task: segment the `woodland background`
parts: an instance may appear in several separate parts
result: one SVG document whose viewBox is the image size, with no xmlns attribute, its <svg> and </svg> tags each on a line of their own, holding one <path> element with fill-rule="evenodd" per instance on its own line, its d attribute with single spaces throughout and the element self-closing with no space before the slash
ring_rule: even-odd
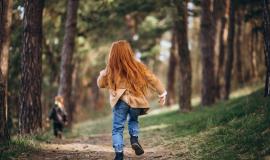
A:
<svg viewBox="0 0 270 160">
<path fill-rule="evenodd" d="M 49 111 L 53 105 L 55 95 L 62 95 L 65 100 L 65 106 L 69 115 L 68 124 L 66 132 L 67 136 L 79 130 L 77 126 L 89 121 L 95 123 L 110 115 L 111 111 L 108 101 L 108 92 L 98 89 L 96 82 L 99 71 L 105 67 L 110 46 L 113 41 L 125 39 L 131 43 L 136 57 L 149 67 L 164 83 L 168 91 L 167 104 L 163 112 L 159 113 L 161 120 L 167 114 L 174 117 L 166 121 L 176 128 L 180 127 L 172 121 L 188 124 L 196 122 L 193 129 L 200 133 L 205 129 L 199 127 L 199 121 L 203 119 L 209 122 L 205 114 L 213 115 L 219 112 L 224 112 L 224 116 L 229 115 L 230 111 L 219 110 L 238 104 L 241 109 L 233 110 L 233 114 L 226 118 L 226 123 L 237 118 L 240 114 L 244 116 L 254 113 L 260 113 L 257 118 L 265 120 L 257 134 L 269 134 L 269 111 L 268 99 L 261 97 L 269 95 L 269 76 L 270 70 L 268 70 L 270 46 L 270 11 L 269 0 L 168 0 L 164 1 L 148 0 L 64 0 L 60 1 L 46 0 L 27 0 L 21 1 L 1 0 L 0 6 L 1 14 L 0 33 L 1 45 L 0 64 L 1 68 L 0 77 L 0 139 L 3 144 L 2 153 L 7 152 L 6 156 L 17 156 L 26 151 L 15 151 L 8 146 L 16 146 L 18 141 L 24 141 L 24 137 L 34 137 L 35 141 L 51 139 L 49 132 L 51 128 L 47 119 Z M 241 155 L 239 159 L 246 154 L 253 158 L 264 157 L 269 154 L 269 140 L 262 137 L 253 143 L 243 142 L 247 150 L 238 152 L 230 150 L 220 154 L 220 158 L 226 155 Z M 238 102 L 232 98 L 231 94 L 235 93 L 239 97 L 252 93 L 242 104 L 241 97 Z M 151 105 L 154 114 L 158 108 L 155 95 L 153 95 Z M 256 108 L 262 103 L 260 110 L 267 110 L 262 113 L 256 110 L 248 112 L 246 107 Z M 248 122 L 243 121 L 240 126 L 248 127 Z M 187 116 L 190 122 L 179 118 Z M 247 131 L 243 136 L 254 135 Z M 156 121 L 156 124 L 148 124 L 153 126 L 163 122 Z M 265 84 L 264 96 L 261 88 Z M 191 157 L 185 155 L 187 159 L 196 159 Z M 185 131 L 178 131 L 180 135 Z M 227 137 L 234 137 L 228 133 Z M 213 124 L 220 126 L 219 122 Z M 209 156 L 204 154 L 201 158 Z M 204 118 L 198 118 L 202 114 Z M 213 155 L 221 151 L 217 150 Z M 143 125 L 148 123 L 147 119 Z"/>
</svg>

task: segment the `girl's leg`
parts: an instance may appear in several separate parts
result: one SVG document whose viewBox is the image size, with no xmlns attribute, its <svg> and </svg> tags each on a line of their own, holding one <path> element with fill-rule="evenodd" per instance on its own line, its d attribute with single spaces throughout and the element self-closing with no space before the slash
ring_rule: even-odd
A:
<svg viewBox="0 0 270 160">
<path fill-rule="evenodd" d="M 113 121 L 112 132 L 112 136 L 113 146 L 115 150 L 115 152 L 123 152 L 123 148 L 124 144 L 123 139 L 123 134 L 125 123 L 127 117 L 128 111 L 129 106 L 125 103 L 123 101 L 119 100 L 113 109 Z"/>
<path fill-rule="evenodd" d="M 58 131 L 59 133 L 57 123 L 53 123 L 53 127 L 54 135 L 57 139 L 58 137 Z"/>
<path fill-rule="evenodd" d="M 58 136 L 61 140 L 62 139 L 63 129 L 63 124 L 59 124 L 58 128 L 59 127 L 58 129 L 59 133 L 58 131 Z"/>
<path fill-rule="evenodd" d="M 144 151 L 138 140 L 139 129 L 138 116 L 140 115 L 141 109 L 137 108 L 130 108 L 129 111 L 129 116 L 128 125 L 130 137 L 130 142 L 133 150 L 135 151 L 136 155 L 141 155 L 145 152 Z"/>
<path fill-rule="evenodd" d="M 128 127 L 130 136 L 134 136 L 137 137 L 139 133 L 139 128 L 138 117 L 140 114 L 141 109 L 137 108 L 130 108 L 129 111 L 128 115 L 129 115 L 128 123 Z"/>
</svg>

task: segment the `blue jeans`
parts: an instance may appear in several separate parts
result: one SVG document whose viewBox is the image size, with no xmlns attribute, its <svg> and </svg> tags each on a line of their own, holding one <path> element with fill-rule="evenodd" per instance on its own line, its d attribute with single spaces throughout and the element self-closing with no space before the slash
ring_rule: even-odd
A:
<svg viewBox="0 0 270 160">
<path fill-rule="evenodd" d="M 139 132 L 139 128 L 138 117 L 140 115 L 141 109 L 139 108 L 131 108 L 128 104 L 121 100 L 120 99 L 114 107 L 113 110 L 112 133 L 112 138 L 113 146 L 115 150 L 115 152 L 122 152 L 123 150 L 124 142 L 123 137 L 123 133 L 127 117 L 129 117 L 128 120 L 128 128 L 130 136 L 138 136 Z"/>
</svg>

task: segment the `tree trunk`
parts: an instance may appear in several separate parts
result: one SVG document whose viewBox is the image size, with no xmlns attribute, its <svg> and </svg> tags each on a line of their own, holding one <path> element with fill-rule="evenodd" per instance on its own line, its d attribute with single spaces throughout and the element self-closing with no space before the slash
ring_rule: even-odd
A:
<svg viewBox="0 0 270 160">
<path fill-rule="evenodd" d="M 44 51 L 46 58 L 47 64 L 45 65 L 48 65 L 50 70 L 50 75 L 49 82 L 52 84 L 57 81 L 59 75 L 58 70 L 58 66 L 57 64 L 60 59 L 60 56 L 59 55 L 55 56 L 54 53 L 53 49 L 52 48 L 49 44 L 46 43 L 46 40 L 43 36 L 43 43 Z"/>
<path fill-rule="evenodd" d="M 225 52 L 226 45 L 225 38 L 225 32 L 227 20 L 225 16 L 221 18 L 221 27 L 219 35 L 219 48 L 218 63 L 216 77 L 216 98 L 219 99 L 221 98 L 222 94 L 222 90 L 224 87 L 224 83 L 223 79 L 224 75 L 224 70 Z"/>
<path fill-rule="evenodd" d="M 191 66 L 190 55 L 188 47 L 187 24 L 187 0 L 182 0 L 184 1 L 174 1 L 177 8 L 177 16 L 175 19 L 176 30 L 177 40 L 179 59 L 179 86 L 179 97 L 180 111 L 183 112 L 187 112 L 191 111 L 191 84 L 192 80 L 191 71 Z"/>
<path fill-rule="evenodd" d="M 20 109 L 19 126 L 21 134 L 29 134 L 34 133 L 38 131 L 42 128 L 42 118 L 41 95 L 42 73 L 42 55 L 41 51 L 42 47 L 42 15 L 44 3 L 44 0 L 24 0 L 24 20 L 23 49 L 21 60 L 21 67 L 22 73 L 21 82 L 20 105 Z"/>
<path fill-rule="evenodd" d="M 0 143 L 7 142 L 10 138 L 8 129 L 7 125 L 8 121 L 8 105 L 7 103 L 8 91 L 7 89 L 8 85 L 7 81 L 8 77 L 8 64 L 9 54 L 10 38 L 10 34 L 12 18 L 12 12 L 13 0 L 1 0 L 0 3 L 0 12 L 1 16 L 0 23 Z"/>
<path fill-rule="evenodd" d="M 68 125 L 70 129 L 72 124 L 73 119 L 74 105 L 72 105 L 71 99 L 72 85 L 72 81 L 73 63 L 72 65 L 73 54 L 75 46 L 75 39 L 77 30 L 76 25 L 77 27 L 77 13 L 79 2 L 79 0 L 68 0 L 67 13 L 67 17 L 65 27 L 65 34 L 62 48 L 61 53 L 61 57 L 60 78 L 60 85 L 58 91 L 58 95 L 59 95 L 63 96 L 64 100 L 64 105 L 67 109 L 68 115 Z"/>
<path fill-rule="evenodd" d="M 175 103 L 176 99 L 175 94 L 175 72 L 177 65 L 176 47 L 176 32 L 175 26 L 172 31 L 171 47 L 170 52 L 169 64 L 167 78 L 167 93 L 168 91 L 167 100 L 167 105 L 171 105 Z"/>
<path fill-rule="evenodd" d="M 215 35 L 216 29 L 214 24 L 213 23 L 213 18 L 211 10 L 211 0 L 202 0 L 201 2 L 202 6 L 201 19 L 201 24 L 200 29 L 201 27 L 200 40 L 201 47 L 202 61 L 202 82 L 201 97 L 201 101 L 202 105 L 210 105 L 214 103 L 215 101 L 215 83 L 214 62 L 214 55 L 215 39 Z"/>
<path fill-rule="evenodd" d="M 263 3 L 263 17 L 264 21 L 263 25 L 264 33 L 263 31 L 264 39 L 264 44 L 265 62 L 267 70 L 266 71 L 265 89 L 264 97 L 265 96 L 270 96 L 270 80 L 269 82 L 270 74 L 270 5 L 269 0 L 264 0 Z"/>
<path fill-rule="evenodd" d="M 91 91 L 91 107 L 95 109 L 96 110 L 97 110 L 103 107 L 104 105 L 104 97 L 100 91 L 98 87 L 96 81 L 97 83 L 97 79 L 98 75 L 95 74 L 95 75 L 91 77 L 91 81 L 90 85 Z"/>
<path fill-rule="evenodd" d="M 216 99 L 220 99 L 222 95 L 222 92 L 224 88 L 224 78 L 223 80 L 224 74 L 224 67 L 225 55 L 226 41 L 225 41 L 227 34 L 226 35 L 227 25 L 227 16 L 228 4 L 228 0 L 223 0 L 218 9 L 219 9 L 220 15 L 219 19 L 220 27 L 218 35 L 218 41 L 219 47 L 218 45 L 217 64 L 216 75 L 215 79 L 216 89 Z M 218 3 L 217 1 L 214 2 Z"/>
<path fill-rule="evenodd" d="M 251 35 L 250 48 L 251 46 L 250 51 L 250 62 L 251 66 L 252 80 L 255 81 L 257 80 L 258 76 L 257 66 L 256 55 L 256 43 L 255 39 L 256 33 L 255 33 L 252 31 L 251 30 Z"/>
<path fill-rule="evenodd" d="M 237 78 L 238 84 L 243 85 L 244 80 L 243 80 L 242 63 L 242 55 L 241 50 L 242 52 L 241 43 L 243 42 L 242 39 L 242 14 L 243 16 L 241 9 L 239 8 L 237 12 L 237 29 L 236 33 L 237 31 L 236 40 L 236 68 Z"/>
<path fill-rule="evenodd" d="M 225 77 L 225 91 L 224 98 L 226 101 L 229 97 L 231 86 L 231 80 L 233 64 L 234 56 L 234 44 L 235 20 L 235 3 L 237 3 L 233 0 L 230 0 L 229 22 L 229 26 L 227 44 L 227 56 L 226 60 Z"/>
</svg>

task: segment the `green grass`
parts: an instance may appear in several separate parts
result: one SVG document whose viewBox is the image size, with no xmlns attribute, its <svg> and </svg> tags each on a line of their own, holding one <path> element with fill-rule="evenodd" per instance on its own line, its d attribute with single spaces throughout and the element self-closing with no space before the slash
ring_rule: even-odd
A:
<svg viewBox="0 0 270 160">
<path fill-rule="evenodd" d="M 32 136 L 32 139 L 37 142 L 47 142 L 52 140 L 56 138 L 55 137 L 53 134 L 53 124 L 51 124 L 51 127 L 50 125 L 49 129 L 39 133 Z M 66 128 L 63 129 L 63 134 L 65 135 L 69 135 L 70 133 L 70 129 Z"/>
<path fill-rule="evenodd" d="M 228 101 L 219 103 L 209 107 L 203 107 L 199 106 L 195 107 L 195 111 L 190 113 L 180 113 L 177 111 L 170 111 L 168 112 L 145 116 L 140 118 L 141 135 L 141 139 L 147 141 L 149 146 L 162 145 L 171 150 L 174 155 L 184 157 L 181 159 L 214 159 L 218 160 L 251 159 L 263 159 L 265 156 L 270 155 L 270 97 L 264 98 L 262 89 L 247 95 L 238 97 Z M 76 132 L 76 136 L 86 136 L 104 133 L 110 133 L 111 125 L 111 117 L 94 122 L 86 122 L 79 124 L 75 127 Z"/>
<path fill-rule="evenodd" d="M 248 95 L 225 102 L 219 103 L 209 108 L 199 108 L 194 112 L 186 114 L 180 113 L 176 111 L 164 114 L 146 117 L 142 119 L 142 128 L 160 124 L 168 127 L 157 130 L 159 134 L 165 138 L 165 142 L 169 144 L 178 143 L 182 143 L 185 138 L 189 137 L 188 148 L 189 152 L 187 156 L 191 159 L 261 159 L 270 153 L 270 98 L 263 98 L 263 93 L 261 90 Z M 151 132 L 145 132 L 145 136 L 151 136 Z M 157 132 L 153 130 L 152 132 Z"/>
<path fill-rule="evenodd" d="M 29 138 L 20 138 L 16 137 L 18 138 L 12 138 L 14 139 L 9 142 L 4 144 L 0 144 L 0 160 L 6 160 L 15 158 L 19 156 L 19 155 L 28 154 L 31 152 L 36 151 L 38 147 L 36 143 L 34 143 L 33 139 Z"/>
</svg>

